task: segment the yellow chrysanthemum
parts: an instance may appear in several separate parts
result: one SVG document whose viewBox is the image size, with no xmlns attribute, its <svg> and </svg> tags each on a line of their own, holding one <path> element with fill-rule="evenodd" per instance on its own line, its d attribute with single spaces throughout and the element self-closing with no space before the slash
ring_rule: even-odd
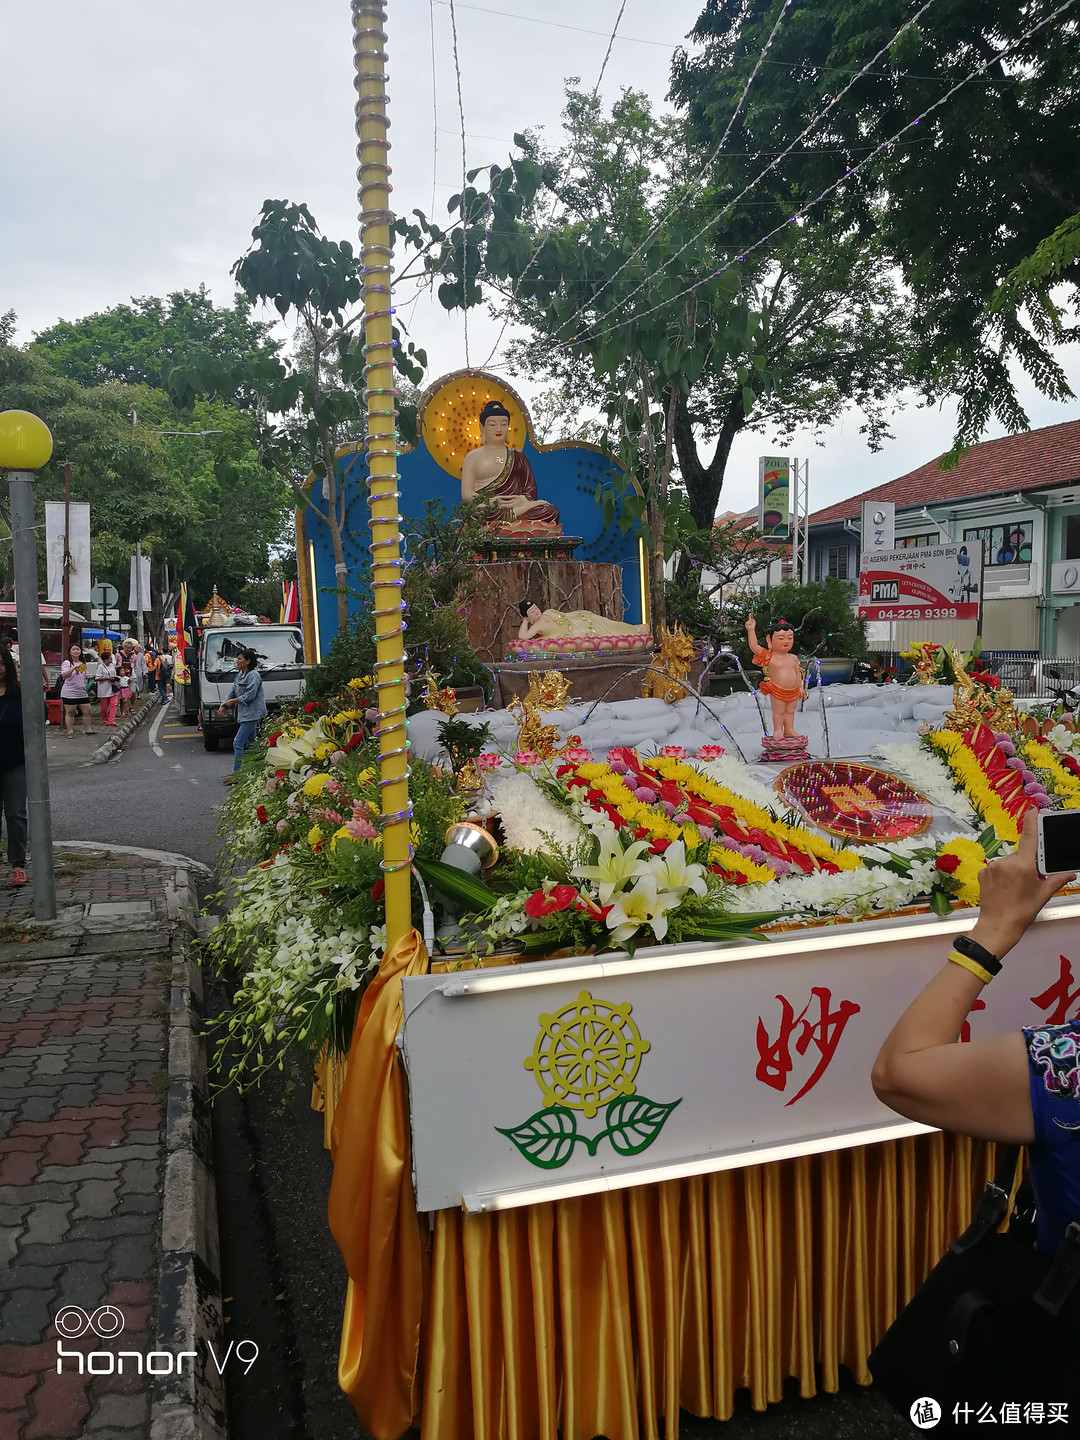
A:
<svg viewBox="0 0 1080 1440">
<path fill-rule="evenodd" d="M 310 776 L 304 783 L 303 790 L 308 797 L 317 797 L 329 786 L 331 777 L 325 773 L 321 773 Z"/>
<path fill-rule="evenodd" d="M 362 677 L 355 677 L 348 682 L 348 688 L 355 690 L 361 690 L 369 688 L 374 684 L 373 678 L 371 675 Z"/>
<path fill-rule="evenodd" d="M 1080 806 L 1080 783 L 1059 760 L 1049 745 L 1029 738 L 1021 748 L 1021 755 L 1033 769 L 1043 772 L 1048 778 L 1055 794 L 1059 797 L 1068 801 L 1072 807 Z"/>
<path fill-rule="evenodd" d="M 659 757 L 650 763 L 663 778 L 673 780 L 687 792 L 711 805 L 728 807 L 746 824 L 759 829 L 793 847 L 820 860 L 827 860 L 846 870 L 860 869 L 862 862 L 854 852 L 837 848 L 821 837 L 805 829 L 793 827 L 775 820 L 761 807 L 712 781 L 681 761 L 668 757 Z"/>
<path fill-rule="evenodd" d="M 952 878 L 957 884 L 956 898 L 964 905 L 976 906 L 979 902 L 979 875 L 986 863 L 986 855 L 983 847 L 973 840 L 961 837 L 944 844 L 939 855 L 955 855 L 960 863 L 952 874 Z"/>
<path fill-rule="evenodd" d="M 323 833 L 321 829 L 318 825 L 312 826 L 307 835 L 307 842 L 313 848 L 320 844 L 323 838 Z"/>
<path fill-rule="evenodd" d="M 976 811 L 985 822 L 990 825 L 1001 840 L 1014 844 L 1019 840 L 1019 829 L 1017 821 L 1005 807 L 989 782 L 977 757 L 958 732 L 936 731 L 928 737 L 932 748 L 948 765 L 959 786 L 967 795 Z"/>
<path fill-rule="evenodd" d="M 712 844 L 709 850 L 709 862 L 718 864 L 728 871 L 745 875 L 750 883 L 764 883 L 776 878 L 775 873 L 772 869 L 761 865 L 738 853 L 718 844 Z"/>
<path fill-rule="evenodd" d="M 321 761 L 329 759 L 336 749 L 336 745 L 330 742 L 326 742 L 319 746 L 314 753 L 317 760 Z"/>
</svg>

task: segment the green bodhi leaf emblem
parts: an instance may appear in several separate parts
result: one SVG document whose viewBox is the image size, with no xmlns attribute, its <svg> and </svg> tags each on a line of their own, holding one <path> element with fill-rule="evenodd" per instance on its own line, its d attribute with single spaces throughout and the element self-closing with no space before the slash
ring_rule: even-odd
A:
<svg viewBox="0 0 1080 1440">
<path fill-rule="evenodd" d="M 545 1169 L 558 1169 L 570 1159 L 576 1144 L 583 1144 L 591 1157 L 605 1138 L 619 1156 L 631 1157 L 645 1150 L 658 1136 L 669 1114 L 681 1101 L 657 1102 L 636 1093 L 635 1080 L 642 1056 L 650 1049 L 631 1017 L 631 1004 L 612 1005 L 583 990 L 575 1001 L 553 1014 L 539 1016 L 539 1032 L 531 1055 L 523 1063 L 533 1073 L 542 1092 L 545 1107 L 514 1128 L 495 1127 L 509 1138 L 528 1162 Z M 604 1107 L 604 1127 L 592 1137 L 578 1132 L 577 1110 L 590 1120 Z"/>
</svg>

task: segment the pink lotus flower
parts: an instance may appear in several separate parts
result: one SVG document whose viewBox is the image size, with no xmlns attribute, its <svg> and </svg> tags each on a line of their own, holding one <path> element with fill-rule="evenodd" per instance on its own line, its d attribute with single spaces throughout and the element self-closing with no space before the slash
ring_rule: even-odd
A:
<svg viewBox="0 0 1080 1440">
<path fill-rule="evenodd" d="M 717 759 L 724 755 L 725 752 L 723 747 L 717 744 L 710 743 L 700 747 L 696 753 L 696 758 L 707 761 Z"/>
<path fill-rule="evenodd" d="M 677 745 L 665 745 L 660 749 L 659 754 L 663 757 L 681 759 L 687 759 L 688 753 L 685 747 Z"/>
<path fill-rule="evenodd" d="M 565 763 L 577 765 L 592 762 L 593 758 L 591 751 L 584 747 L 572 747 L 562 752 L 561 760 Z"/>
<path fill-rule="evenodd" d="M 477 764 L 481 771 L 494 771 L 499 768 L 502 763 L 502 757 L 494 752 L 485 752 L 478 757 Z"/>
<path fill-rule="evenodd" d="M 529 767 L 541 764 L 542 762 L 540 755 L 534 752 L 524 751 L 515 753 L 513 757 L 513 762 L 516 766 L 523 767 Z"/>
</svg>

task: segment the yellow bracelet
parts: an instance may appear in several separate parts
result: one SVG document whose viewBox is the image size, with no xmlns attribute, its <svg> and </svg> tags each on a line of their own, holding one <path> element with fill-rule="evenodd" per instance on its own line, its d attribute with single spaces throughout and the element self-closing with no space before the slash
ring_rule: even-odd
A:
<svg viewBox="0 0 1080 1440">
<path fill-rule="evenodd" d="M 947 960 L 962 967 L 984 984 L 988 984 L 993 977 L 990 972 L 977 962 L 953 949 L 948 953 Z"/>
</svg>

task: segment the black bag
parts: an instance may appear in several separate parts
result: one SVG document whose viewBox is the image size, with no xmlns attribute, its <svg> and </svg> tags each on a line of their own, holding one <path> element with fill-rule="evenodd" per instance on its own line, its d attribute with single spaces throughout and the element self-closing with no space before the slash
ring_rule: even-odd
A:
<svg viewBox="0 0 1080 1440">
<path fill-rule="evenodd" d="M 968 1229 L 954 1242 L 869 1356 L 868 1364 L 877 1389 L 907 1417 L 915 1401 L 928 1396 L 941 1407 L 941 1424 L 946 1428 L 977 1424 L 977 1410 L 989 1404 L 997 1423 L 1002 1423 L 1001 1405 L 1016 1402 L 1022 1407 L 1039 1401 L 1049 1416 L 1050 1405 L 1066 1404 L 1069 1421 L 1080 1417 L 1080 1224 L 1070 1224 L 1056 1256 L 1050 1262 L 1033 1248 L 1033 1226 L 1020 1214 L 1002 1235 L 997 1228 L 1005 1217 L 1020 1149 L 1012 1146 L 1004 1152 L 993 1182 L 987 1185 Z"/>
</svg>

